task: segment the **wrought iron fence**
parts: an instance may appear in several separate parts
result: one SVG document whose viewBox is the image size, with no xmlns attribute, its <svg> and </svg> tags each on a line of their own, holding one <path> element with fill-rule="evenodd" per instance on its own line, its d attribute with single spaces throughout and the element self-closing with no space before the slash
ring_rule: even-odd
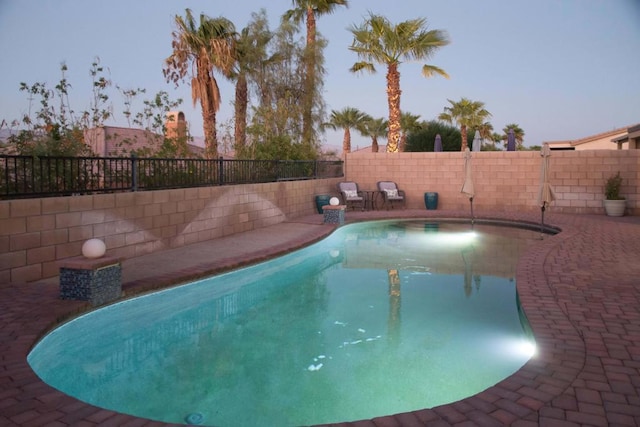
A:
<svg viewBox="0 0 640 427">
<path fill-rule="evenodd" d="M 0 155 L 0 199 L 6 199 L 133 191 L 155 190 L 164 189 L 236 184 L 262 183 L 286 180 L 302 180 L 339 177 L 343 176 L 343 161 L 307 161 L 196 159 L 180 159 L 104 157 L 41 157 L 6 155 Z"/>
</svg>

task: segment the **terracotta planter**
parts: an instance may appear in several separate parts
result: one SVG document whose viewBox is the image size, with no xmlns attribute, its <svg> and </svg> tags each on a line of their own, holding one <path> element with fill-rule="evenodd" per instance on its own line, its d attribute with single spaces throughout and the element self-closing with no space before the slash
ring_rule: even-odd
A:
<svg viewBox="0 0 640 427">
<path fill-rule="evenodd" d="M 605 199 L 603 202 L 606 214 L 609 216 L 623 216 L 625 212 L 626 200 L 609 200 Z"/>
</svg>

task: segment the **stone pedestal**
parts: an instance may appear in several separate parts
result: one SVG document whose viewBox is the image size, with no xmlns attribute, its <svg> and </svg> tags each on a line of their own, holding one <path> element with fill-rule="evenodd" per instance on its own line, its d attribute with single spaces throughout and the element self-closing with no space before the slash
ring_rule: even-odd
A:
<svg viewBox="0 0 640 427">
<path fill-rule="evenodd" d="M 121 266 L 119 258 L 105 257 L 93 259 L 82 257 L 77 257 L 64 260 L 59 263 L 60 269 L 60 299 L 70 299 L 88 301 L 94 306 L 101 305 L 118 299 L 122 293 L 122 281 Z"/>
<path fill-rule="evenodd" d="M 344 224 L 344 219 L 345 215 L 346 205 L 326 205 L 322 207 L 324 216 L 324 223 L 329 224 L 340 224 L 340 225 Z"/>
</svg>

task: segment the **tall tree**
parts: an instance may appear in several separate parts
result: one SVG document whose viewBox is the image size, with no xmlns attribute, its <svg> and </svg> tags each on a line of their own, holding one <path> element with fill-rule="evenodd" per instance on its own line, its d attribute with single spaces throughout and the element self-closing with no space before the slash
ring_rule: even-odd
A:
<svg viewBox="0 0 640 427">
<path fill-rule="evenodd" d="M 494 130 L 493 125 L 489 122 L 483 122 L 477 129 L 480 133 L 481 138 L 484 140 L 486 139 L 489 140 L 493 137 L 492 136 Z"/>
<path fill-rule="evenodd" d="M 205 142 L 205 157 L 214 158 L 218 155 L 216 128 L 216 115 L 219 109 L 221 100 L 219 88 L 214 75 L 214 70 L 220 71 L 224 77 L 229 77 L 235 60 L 234 53 L 235 28 L 232 22 L 223 17 L 211 18 L 204 14 L 201 14 L 197 24 L 190 9 L 186 9 L 185 17 L 176 16 L 175 21 L 177 28 L 172 34 L 172 44 L 173 52 L 165 61 L 164 75 L 167 81 L 173 82 L 177 85 L 188 77 L 192 88 L 192 98 L 194 107 L 199 100 L 202 111 Z"/>
<path fill-rule="evenodd" d="M 472 129 L 479 128 L 485 120 L 492 116 L 484 107 L 484 103 L 479 101 L 472 101 L 463 97 L 460 101 L 456 102 L 448 100 L 451 105 L 444 108 L 444 112 L 439 115 L 439 119 L 448 123 L 455 124 L 460 127 L 462 144 L 461 149 L 463 152 L 467 146 L 467 130 Z"/>
<path fill-rule="evenodd" d="M 368 115 L 355 108 L 350 107 L 346 107 L 340 111 L 332 110 L 330 120 L 326 125 L 327 126 L 334 129 L 344 129 L 343 144 L 343 157 L 347 153 L 351 152 L 351 129 L 355 129 L 361 131 L 363 130 L 367 121 L 371 119 Z"/>
<path fill-rule="evenodd" d="M 235 56 L 236 60 L 230 77 L 235 81 L 235 91 L 234 146 L 236 153 L 241 155 L 246 146 L 247 113 L 249 102 L 248 80 L 254 77 L 256 81 L 266 63 L 273 60 L 275 55 L 270 57 L 268 53 L 268 47 L 273 37 L 273 33 L 269 29 L 265 10 L 263 9 L 258 13 L 253 13 L 251 22 L 237 36 L 235 47 Z"/>
<path fill-rule="evenodd" d="M 419 121 L 420 117 L 419 115 L 415 115 L 407 112 L 401 112 L 401 134 L 399 151 L 404 152 L 408 133 L 419 129 L 422 127 L 422 123 Z"/>
<path fill-rule="evenodd" d="M 495 151 L 499 151 L 502 149 L 496 146 L 496 142 L 502 142 L 504 138 L 505 142 L 506 140 L 506 136 L 497 132 L 494 132 L 491 134 L 492 148 Z"/>
<path fill-rule="evenodd" d="M 441 30 L 426 30 L 427 24 L 426 19 L 420 18 L 405 21 L 395 25 L 386 18 L 375 14 L 371 14 L 360 26 L 350 26 L 354 38 L 349 50 L 356 52 L 360 61 L 355 63 L 351 68 L 351 72 L 367 71 L 376 72 L 374 63 L 385 65 L 388 69 L 386 74 L 389 117 L 387 152 L 398 152 L 401 138 L 401 113 L 400 102 L 401 94 L 399 65 L 404 61 L 420 61 L 428 59 L 441 47 L 449 43 L 446 33 Z M 426 78 L 437 74 L 448 78 L 447 72 L 435 66 L 424 64 L 422 68 L 422 73 Z"/>
<path fill-rule="evenodd" d="M 504 135 L 503 140 L 506 148 L 507 141 L 507 137 L 510 130 L 513 129 L 516 142 L 516 150 L 523 150 L 523 144 L 525 133 L 518 124 L 512 123 L 506 125 L 503 129 Z"/>
<path fill-rule="evenodd" d="M 247 133 L 251 138 L 250 151 L 263 154 L 263 159 L 276 152 L 280 155 L 283 151 L 274 145 L 285 144 L 291 149 L 286 152 L 288 159 L 307 160 L 317 158 L 319 151 L 317 141 L 310 143 L 304 143 L 301 129 L 303 110 L 301 101 L 304 95 L 304 42 L 297 38 L 298 28 L 290 22 L 283 20 L 270 41 L 269 53 L 273 52 L 270 58 L 277 57 L 277 60 L 264 61 L 259 68 L 254 70 L 253 81 L 250 87 L 255 89 L 259 104 L 253 111 Z M 325 105 L 318 99 L 315 106 L 322 116 Z M 317 41 L 319 50 L 324 47 L 324 41 L 320 36 Z M 321 86 L 321 81 L 315 86 Z"/>
<path fill-rule="evenodd" d="M 366 137 L 370 137 L 372 140 L 372 152 L 379 152 L 378 138 L 386 138 L 388 131 L 388 121 L 383 118 L 378 118 L 374 119 L 369 117 L 365 122 L 362 130 L 361 131 L 362 135 Z"/>
<path fill-rule="evenodd" d="M 440 135 L 443 147 L 443 151 L 460 151 L 460 130 L 455 126 L 447 124 L 441 121 L 428 121 L 420 128 L 410 133 L 407 138 L 406 152 L 433 152 L 434 150 L 436 136 Z"/>
<path fill-rule="evenodd" d="M 340 6 L 348 7 L 348 0 L 291 0 L 295 8 L 285 12 L 283 19 L 292 21 L 297 24 L 304 20 L 306 23 L 306 45 L 304 62 L 306 67 L 304 87 L 303 108 L 303 142 L 310 144 L 314 136 L 313 124 L 314 120 L 313 109 L 315 104 L 314 99 L 317 93 L 316 86 L 316 59 L 318 54 L 316 44 L 316 19 L 320 16 L 333 13 Z"/>
<path fill-rule="evenodd" d="M 484 122 L 476 129 L 479 131 L 483 147 L 486 143 L 486 141 L 492 141 L 493 143 L 492 135 L 494 130 L 493 125 L 489 122 Z"/>
</svg>

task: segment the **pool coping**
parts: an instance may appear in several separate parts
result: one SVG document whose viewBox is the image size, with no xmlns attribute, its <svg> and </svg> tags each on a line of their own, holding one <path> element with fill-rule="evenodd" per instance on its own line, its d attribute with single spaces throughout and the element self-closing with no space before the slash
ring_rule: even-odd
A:
<svg viewBox="0 0 640 427">
<path fill-rule="evenodd" d="M 518 263 L 516 279 L 521 304 L 530 322 L 538 347 L 538 354 L 513 375 L 482 392 L 466 399 L 438 407 L 354 422 L 331 424 L 337 426 L 386 426 L 507 425 L 522 426 L 545 425 L 640 425 L 640 285 L 634 283 L 635 274 L 640 272 L 632 256 L 640 252 L 640 217 L 615 218 L 593 215 L 546 214 L 546 223 L 562 230 L 559 234 L 541 241 L 528 250 Z M 55 324 L 88 308 L 87 303 L 59 300 L 57 283 L 45 281 L 33 284 L 5 284 L 0 287 L 1 302 L 0 327 L 0 424 L 21 426 L 38 425 L 64 426 L 71 425 L 176 425 L 141 419 L 88 405 L 61 393 L 39 380 L 25 360 L 28 352 L 40 336 Z M 291 219 L 290 224 L 303 224 L 302 231 L 287 241 L 278 241 L 267 250 L 256 250 L 248 243 L 243 257 L 221 257 L 215 261 L 188 271 L 175 270 L 124 283 L 128 296 L 166 287 L 192 279 L 261 261 L 315 242 L 332 232 L 336 227 L 322 224 L 322 215 Z M 465 220 L 467 212 L 398 210 L 369 212 L 347 211 L 346 223 L 364 220 L 394 218 L 432 218 Z M 486 213 L 478 216 L 478 220 L 513 221 L 536 225 L 540 212 Z"/>
</svg>

